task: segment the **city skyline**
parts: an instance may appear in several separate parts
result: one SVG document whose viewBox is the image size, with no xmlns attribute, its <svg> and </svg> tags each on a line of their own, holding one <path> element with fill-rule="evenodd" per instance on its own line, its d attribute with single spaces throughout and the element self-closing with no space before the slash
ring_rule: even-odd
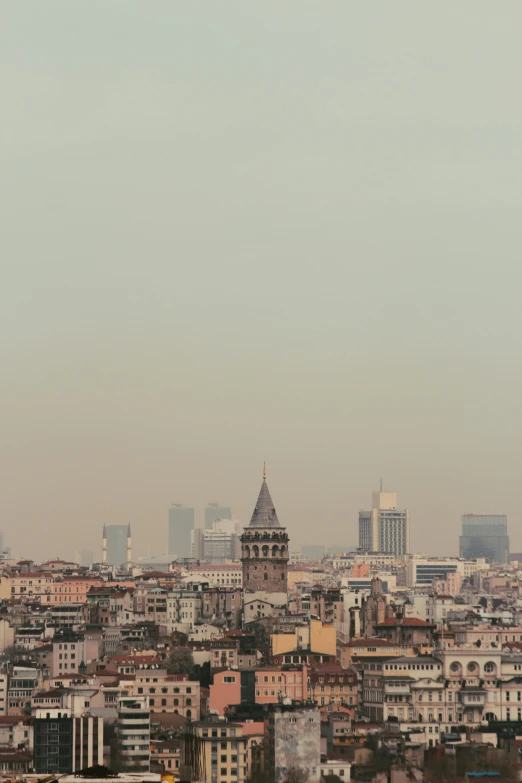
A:
<svg viewBox="0 0 522 783">
<path fill-rule="evenodd" d="M 262 4 L 246 13 L 241 5 L 187 4 L 182 10 L 159 0 L 155 14 L 137 4 L 34 2 L 29 16 L 26 4 L 7 0 L 3 9 L 0 81 L 4 103 L 0 195 L 3 207 L 2 364 L 1 525 L 14 553 L 55 555 L 58 541 L 68 551 L 97 547 L 93 526 L 132 522 L 136 552 L 165 548 L 165 511 L 173 497 L 200 509 L 213 497 L 231 503 L 237 518 L 248 519 L 253 477 L 265 458 L 281 514 L 303 542 L 313 542 L 319 525 L 327 540 L 357 539 L 356 519 L 382 474 L 410 510 L 414 551 L 455 552 L 455 531 L 464 512 L 508 514 L 514 550 L 522 549 L 519 478 L 522 450 L 520 334 L 522 321 L 519 304 L 522 191 L 517 177 L 522 113 L 512 75 L 522 70 L 519 41 L 522 7 L 514 3 L 497 15 L 481 0 L 439 5 L 437 14 L 410 3 L 381 4 L 378 16 L 367 4 Z M 234 38 L 233 48 L 215 31 L 224 29 Z"/>
<path fill-rule="evenodd" d="M 501 517 L 507 521 L 511 551 L 522 551 L 522 536 L 517 535 L 517 529 L 507 514 L 484 513 L 480 511 L 461 513 L 454 524 L 459 526 L 453 530 L 452 538 L 446 543 L 432 549 L 425 549 L 415 545 L 417 538 L 416 516 L 413 519 L 409 505 L 405 510 L 408 514 L 407 521 L 408 537 L 410 541 L 409 552 L 418 554 L 460 556 L 460 523 L 465 516 L 490 517 Z M 165 540 L 169 541 L 170 523 L 168 519 L 166 524 L 153 526 L 144 524 L 148 531 L 147 535 L 137 522 L 133 522 L 133 550 L 136 558 L 141 556 L 168 554 L 171 547 L 165 545 Z M 359 508 L 354 514 L 353 520 L 348 520 L 348 524 L 341 528 L 334 527 L 330 540 L 341 539 L 341 531 L 345 538 L 344 543 L 335 548 L 341 550 L 356 549 L 361 546 L 361 515 L 368 513 Z M 212 505 L 208 503 L 199 508 L 183 503 L 172 503 L 169 509 L 179 508 L 192 513 L 191 529 L 205 530 L 205 511 Z M 94 554 L 94 562 L 101 562 L 102 549 L 99 538 L 78 538 L 76 544 L 71 551 L 72 555 L 83 550 Z M 298 527 L 293 537 L 293 549 L 298 552 L 304 546 L 322 546 L 315 537 L 304 538 Z M 372 490 L 373 497 L 380 495 L 396 498 L 397 493 L 385 488 L 383 492 L 381 478 L 379 490 Z M 241 523 L 250 518 L 251 510 L 246 510 L 243 516 L 232 515 L 233 519 Z M 32 556 L 29 543 L 22 551 L 13 553 L 18 557 Z M 129 522 L 113 523 L 105 527 L 116 527 L 128 529 Z M 56 544 L 49 544 L 48 556 L 56 555 Z M 187 550 L 180 556 L 187 557 L 190 546 L 187 539 Z M 150 534 L 151 526 L 155 535 Z M 326 548 L 333 549 L 330 544 Z M 361 507 L 368 506 L 367 502 Z"/>
</svg>

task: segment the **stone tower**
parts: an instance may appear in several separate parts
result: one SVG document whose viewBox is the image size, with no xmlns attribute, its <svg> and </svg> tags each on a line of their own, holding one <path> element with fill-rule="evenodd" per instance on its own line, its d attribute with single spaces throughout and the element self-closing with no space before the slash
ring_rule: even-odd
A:
<svg viewBox="0 0 522 783">
<path fill-rule="evenodd" d="M 287 593 L 287 569 L 289 556 L 288 547 L 288 536 L 285 528 L 280 525 L 277 515 L 266 481 L 266 473 L 264 469 L 262 486 L 259 495 L 249 526 L 244 528 L 244 532 L 240 538 L 243 587 L 244 591 L 261 591 L 273 593 Z"/>
</svg>

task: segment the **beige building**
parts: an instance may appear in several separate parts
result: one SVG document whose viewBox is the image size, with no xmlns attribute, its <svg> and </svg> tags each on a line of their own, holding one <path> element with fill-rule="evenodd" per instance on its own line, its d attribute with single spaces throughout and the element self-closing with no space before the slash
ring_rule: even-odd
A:
<svg viewBox="0 0 522 783">
<path fill-rule="evenodd" d="M 189 675 L 167 675 L 164 671 L 152 669 L 144 672 L 137 671 L 135 680 L 130 685 L 130 695 L 137 697 L 147 697 L 151 712 L 178 714 L 193 721 L 199 720 L 200 714 L 200 682 L 187 679 Z"/>
<path fill-rule="evenodd" d="M 322 623 L 320 620 L 310 619 L 308 624 L 299 625 L 292 632 L 277 633 L 271 634 L 271 645 L 272 657 L 297 650 L 309 650 L 313 652 L 328 655 L 336 656 L 336 629 L 334 626 Z"/>
<path fill-rule="evenodd" d="M 245 783 L 248 774 L 247 745 L 248 739 L 243 734 L 242 724 L 228 723 L 216 720 L 198 722 L 194 727 L 195 733 L 204 743 L 204 750 L 200 757 L 201 770 L 195 770 L 196 780 L 203 780 L 209 783 Z M 184 753 L 186 749 L 182 743 L 181 764 L 184 764 Z"/>
</svg>

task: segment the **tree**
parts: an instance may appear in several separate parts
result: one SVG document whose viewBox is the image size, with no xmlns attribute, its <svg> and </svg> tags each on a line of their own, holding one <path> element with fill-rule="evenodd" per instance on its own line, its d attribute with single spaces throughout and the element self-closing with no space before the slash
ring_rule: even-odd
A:
<svg viewBox="0 0 522 783">
<path fill-rule="evenodd" d="M 211 672 L 210 663 L 211 662 L 207 661 L 202 664 L 194 664 L 193 668 L 190 674 L 191 679 L 199 681 L 201 687 L 209 688 L 212 682 L 212 677 Z"/>
<path fill-rule="evenodd" d="M 298 767 L 291 767 L 288 771 L 285 779 L 285 783 L 307 783 L 309 776 L 309 771 Z"/>
<path fill-rule="evenodd" d="M 194 663 L 192 651 L 189 647 L 174 647 L 171 652 L 167 662 L 167 674 L 191 674 L 194 668 Z"/>
</svg>

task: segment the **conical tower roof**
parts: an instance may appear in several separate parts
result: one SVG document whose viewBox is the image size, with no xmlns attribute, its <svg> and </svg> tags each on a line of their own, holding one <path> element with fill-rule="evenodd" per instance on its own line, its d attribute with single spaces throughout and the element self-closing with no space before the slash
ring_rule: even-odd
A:
<svg viewBox="0 0 522 783">
<path fill-rule="evenodd" d="M 249 527 L 262 528 L 271 528 L 280 527 L 280 525 L 274 505 L 265 479 L 264 477 L 255 508 L 253 512 Z"/>
</svg>

